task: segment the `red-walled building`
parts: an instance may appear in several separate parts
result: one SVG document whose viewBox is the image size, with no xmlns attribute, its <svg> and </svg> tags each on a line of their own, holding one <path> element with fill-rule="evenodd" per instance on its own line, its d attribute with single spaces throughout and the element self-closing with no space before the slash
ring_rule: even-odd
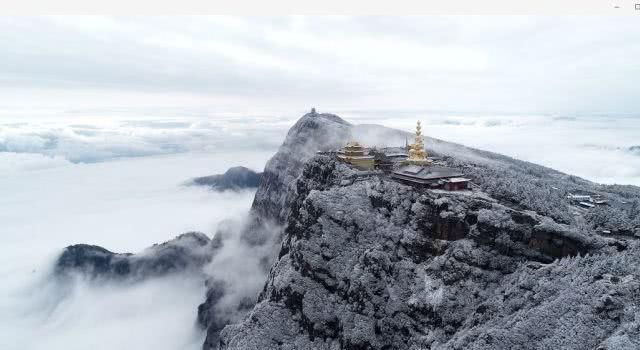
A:
<svg viewBox="0 0 640 350">
<path fill-rule="evenodd" d="M 451 191 L 464 190 L 468 188 L 468 184 L 470 180 L 470 179 L 458 177 L 453 177 L 455 178 L 450 178 L 445 180 L 443 187 L 446 190 Z"/>
<path fill-rule="evenodd" d="M 391 177 L 402 182 L 423 188 L 438 189 L 443 189 L 451 191 L 467 189 L 470 179 L 464 178 L 462 173 L 455 169 L 434 165 L 428 166 L 408 165 L 399 168 L 391 173 Z"/>
</svg>

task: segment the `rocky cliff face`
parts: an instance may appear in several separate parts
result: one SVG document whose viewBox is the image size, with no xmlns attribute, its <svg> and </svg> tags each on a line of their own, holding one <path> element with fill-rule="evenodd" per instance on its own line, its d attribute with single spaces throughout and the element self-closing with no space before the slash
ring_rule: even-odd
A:
<svg viewBox="0 0 640 350">
<path fill-rule="evenodd" d="M 305 162 L 311 158 L 319 151 L 336 149 L 342 146 L 350 136 L 351 125 L 336 115 L 312 112 L 303 116 L 289 131 L 284 142 L 277 152 L 268 162 L 265 167 L 261 184 L 257 191 L 251 210 L 254 215 L 262 220 L 269 220 L 281 225 L 285 223 L 296 181 L 301 173 Z"/>
<path fill-rule="evenodd" d="M 212 240 L 200 233 L 189 233 L 136 254 L 118 254 L 93 245 L 68 246 L 58 260 L 54 271 L 59 278 L 80 273 L 93 278 L 138 280 L 170 273 L 196 273 L 208 277 L 206 298 L 198 308 L 198 322 L 207 332 L 204 349 L 606 349 L 640 349 L 640 189 L 633 186 L 602 186 L 537 165 L 427 137 L 425 144 L 429 152 L 473 178 L 475 191 L 454 192 L 420 190 L 398 183 L 383 174 L 365 175 L 327 156 L 316 155 L 317 151 L 337 148 L 353 137 L 369 145 L 403 145 L 406 133 L 374 125 L 351 125 L 335 115 L 312 113 L 303 116 L 290 130 L 283 145 L 266 166 L 247 221 L 237 235 L 237 224 L 222 225 Z M 565 200 L 567 191 L 606 196 L 609 204 L 582 213 Z M 215 274 L 217 258 L 242 266 L 243 275 Z"/>
<path fill-rule="evenodd" d="M 574 230 L 535 213 L 508 208 L 481 194 L 423 192 L 382 178 L 352 181 L 352 170 L 325 157 L 317 157 L 308 163 L 297 183 L 297 197 L 292 207 L 279 256 L 255 307 L 242 322 L 224 329 L 219 344 L 221 349 L 403 349 L 407 348 L 478 349 L 513 348 L 532 349 L 555 348 L 594 348 L 612 343 L 634 348 L 637 332 L 635 309 L 638 305 L 637 245 Z"/>
<path fill-rule="evenodd" d="M 296 196 L 296 179 L 301 175 L 305 163 L 316 155 L 317 151 L 336 149 L 345 143 L 350 137 L 351 125 L 336 115 L 312 112 L 305 115 L 290 129 L 284 142 L 277 152 L 266 165 L 250 211 L 249 218 L 240 232 L 241 244 L 246 246 L 246 250 L 258 263 L 253 268 L 262 276 L 266 276 L 277 256 L 282 238 L 283 228 Z M 231 303 L 227 300 L 230 286 L 224 281 L 212 275 L 206 282 L 208 290 L 204 302 L 198 306 L 198 322 L 205 329 L 207 334 L 203 348 L 208 349 L 217 347 L 220 332 L 226 325 L 235 322 L 254 306 L 259 291 L 257 288 L 250 297 L 235 298 Z M 214 239 L 232 234 L 225 234 L 224 228 L 217 233 Z M 221 245 L 226 244 L 222 238 Z"/>
<path fill-rule="evenodd" d="M 636 242 L 625 242 L 577 230 L 530 211 L 513 210 L 480 193 L 438 193 L 422 191 L 381 178 L 354 181 L 354 171 L 326 157 L 317 157 L 308 163 L 296 184 L 296 198 L 292 206 L 278 260 L 274 265 L 257 304 L 242 322 L 224 328 L 218 345 L 222 349 L 441 349 L 536 349 L 635 348 L 638 344 L 637 306 L 639 301 L 638 250 Z"/>
<path fill-rule="evenodd" d="M 403 137 L 401 133 L 376 126 L 354 127 L 334 116 L 305 115 L 290 132 L 282 148 L 268 164 L 252 208 L 255 217 L 283 225 L 281 244 L 276 245 L 266 282 L 254 306 L 243 306 L 249 312 L 238 321 L 218 322 L 209 320 L 210 335 L 204 349 L 548 349 L 635 349 L 640 347 L 639 280 L 639 249 L 636 239 L 627 235 L 603 237 L 587 218 L 573 216 L 562 195 L 552 188 L 579 189 L 606 193 L 614 200 L 640 194 L 637 188 L 623 190 L 600 186 L 540 166 L 428 138 L 427 148 L 472 176 L 481 189 L 473 192 L 451 193 L 417 190 L 382 176 L 363 178 L 350 168 L 324 156 L 314 156 L 315 150 L 334 147 L 353 134 L 360 137 Z M 212 303 L 201 306 L 203 315 L 210 316 L 219 294 L 211 287 Z M 259 230 L 250 230 L 252 238 L 260 237 Z M 621 209 L 612 204 L 610 211 Z"/>
</svg>

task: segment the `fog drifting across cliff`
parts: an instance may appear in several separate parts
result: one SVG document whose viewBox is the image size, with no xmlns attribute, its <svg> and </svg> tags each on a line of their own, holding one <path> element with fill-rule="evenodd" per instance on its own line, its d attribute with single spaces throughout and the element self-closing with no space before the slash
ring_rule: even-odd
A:
<svg viewBox="0 0 640 350">
<path fill-rule="evenodd" d="M 203 337 L 194 324 L 197 304 L 203 301 L 204 289 L 200 281 L 170 277 L 146 281 L 136 285 L 90 285 L 81 281 L 64 290 L 57 290 L 43 280 L 55 256 L 65 246 L 77 243 L 97 244 L 117 252 L 137 252 L 150 245 L 168 240 L 183 232 L 195 230 L 213 234 L 221 220 L 246 213 L 253 198 L 253 191 L 212 193 L 204 189 L 180 185 L 192 177 L 222 173 L 230 166 L 243 165 L 259 172 L 296 119 L 279 118 L 273 126 L 269 117 L 235 118 L 220 119 L 211 127 L 189 118 L 175 118 L 139 121 L 48 121 L 0 122 L 0 206 L 8 209 L 1 212 L 3 243 L 0 247 L 0 332 L 0 348 L 19 349 L 62 348 L 67 349 L 106 348 L 200 349 Z M 355 124 L 374 122 L 412 132 L 416 119 L 422 119 L 426 135 L 507 154 L 547 165 L 597 181 L 639 184 L 640 157 L 628 150 L 638 132 L 638 119 L 595 119 L 511 116 L 491 117 L 461 116 L 446 117 L 414 113 L 373 116 L 363 113 L 346 118 Z M 209 266 L 209 274 L 232 285 L 220 305 L 233 308 L 260 289 L 264 274 L 255 269 L 260 256 L 231 235 L 225 247 Z M 371 135 L 359 135 L 365 143 L 403 143 L 403 137 L 392 139 Z"/>
<path fill-rule="evenodd" d="M 3 294 L 0 347 L 4 349 L 116 349 L 157 349 L 176 350 L 199 349 L 204 337 L 194 324 L 195 312 L 194 305 L 201 300 L 204 290 L 201 280 L 187 276 L 174 276 L 131 284 L 103 283 L 96 284 L 81 280 L 62 286 L 50 281 L 28 283 L 15 289 L 8 295 Z"/>
<path fill-rule="evenodd" d="M 286 222 L 278 259 L 273 264 L 258 303 L 241 322 L 222 328 L 218 322 L 208 323 L 208 333 L 204 349 L 278 349 L 283 347 L 329 349 L 448 349 L 567 348 L 637 349 L 637 287 L 638 211 L 626 208 L 627 198 L 638 198 L 637 186 L 601 186 L 552 169 L 489 152 L 429 139 L 427 144 L 440 153 L 451 166 L 463 168 L 480 188 L 465 192 L 427 191 L 400 184 L 384 176 L 355 178 L 353 169 L 326 155 L 304 160 L 304 153 L 290 153 L 291 147 L 283 147 L 267 164 L 253 208 L 267 218 Z M 561 190 L 603 193 L 609 200 L 606 216 L 622 218 L 617 235 L 600 235 L 603 225 L 586 215 L 566 216 L 570 209 Z M 346 123 L 307 113 L 290 131 L 284 145 L 299 145 L 315 138 L 322 145 L 323 131 L 341 129 Z M 354 127 L 362 139 L 380 137 L 381 127 Z M 297 178 L 295 186 L 289 186 L 287 178 Z"/>
<path fill-rule="evenodd" d="M 202 231 L 211 236 L 222 219 L 244 215 L 250 206 L 254 191 L 225 192 L 215 193 L 202 188 L 183 186 L 183 182 L 195 176 L 223 172 L 238 159 L 243 159 L 245 165 L 260 170 L 271 152 L 246 152 L 212 153 L 188 153 L 118 160 L 89 164 L 75 164 L 65 161 L 54 167 L 23 167 L 19 159 L 39 157 L 32 154 L 18 154 L 13 170 L 0 175 L 0 199 L 3 243 L 0 247 L 0 337 L 0 349 L 153 349 L 157 350 L 199 349 L 204 338 L 196 323 L 197 305 L 203 300 L 204 288 L 202 279 L 188 276 L 170 276 L 146 280 L 135 284 L 105 283 L 91 283 L 81 280 L 65 285 L 56 284 L 49 278 L 53 261 L 65 246 L 78 243 L 98 244 L 117 252 L 138 252 L 155 243 L 160 243 L 186 231 Z"/>
</svg>

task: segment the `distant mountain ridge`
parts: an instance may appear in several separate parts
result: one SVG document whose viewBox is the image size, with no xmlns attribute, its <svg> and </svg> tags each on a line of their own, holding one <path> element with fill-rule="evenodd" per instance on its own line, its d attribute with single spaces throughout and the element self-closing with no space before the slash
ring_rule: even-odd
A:
<svg viewBox="0 0 640 350">
<path fill-rule="evenodd" d="M 232 190 L 239 190 L 249 188 L 257 188 L 259 185 L 262 177 L 262 173 L 257 173 L 252 170 L 242 166 L 236 166 L 229 169 L 223 174 L 214 175 L 194 178 L 191 182 L 191 184 L 202 186 L 206 186 L 213 190 L 219 191 Z"/>
<path fill-rule="evenodd" d="M 98 246 L 83 244 L 73 245 L 65 248 L 56 262 L 54 272 L 59 277 L 68 277 L 78 274 L 95 279 L 124 280 L 133 281 L 162 276 L 173 273 L 201 273 L 202 267 L 211 259 L 211 241 L 205 234 L 198 232 L 188 232 L 161 244 L 156 244 L 137 254 L 125 253 L 115 253 Z"/>
</svg>

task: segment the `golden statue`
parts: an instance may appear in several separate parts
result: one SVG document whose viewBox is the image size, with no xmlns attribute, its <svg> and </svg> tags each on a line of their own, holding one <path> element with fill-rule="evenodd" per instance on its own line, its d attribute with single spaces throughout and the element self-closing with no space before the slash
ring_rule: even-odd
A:
<svg viewBox="0 0 640 350">
<path fill-rule="evenodd" d="M 415 143 L 409 146 L 408 157 L 405 162 L 408 163 L 418 165 L 429 165 L 432 161 L 427 158 L 427 154 L 424 148 L 423 139 L 421 128 L 421 124 L 419 120 L 417 123 L 415 135 Z"/>
</svg>

